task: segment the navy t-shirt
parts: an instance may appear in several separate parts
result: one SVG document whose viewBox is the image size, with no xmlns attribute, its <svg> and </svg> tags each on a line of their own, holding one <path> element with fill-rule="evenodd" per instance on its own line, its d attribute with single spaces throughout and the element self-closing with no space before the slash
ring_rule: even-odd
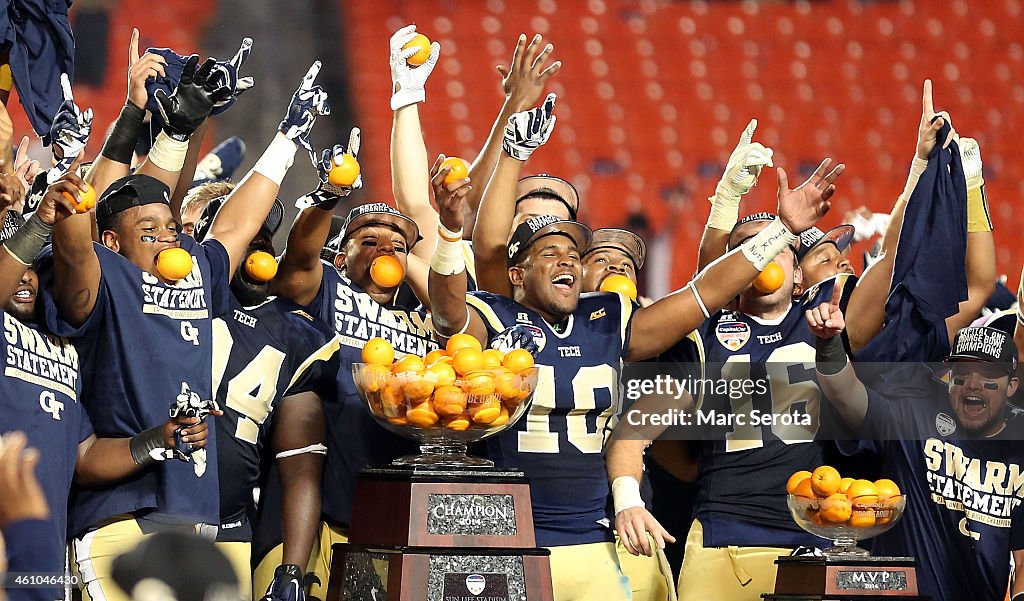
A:
<svg viewBox="0 0 1024 601">
<path fill-rule="evenodd" d="M 961 601 L 965 599 L 1003 599 L 1007 589 L 1011 551 L 1024 548 L 1024 447 L 1022 433 L 1024 426 L 1019 418 L 1011 420 L 1006 430 L 991 439 L 972 439 L 958 427 L 943 386 L 918 386 L 917 390 L 931 392 L 915 397 L 885 398 L 868 388 L 869 406 L 861 434 L 863 440 L 842 442 L 839 448 L 848 453 L 867 451 L 877 455 L 882 475 L 896 482 L 907 499 L 904 517 L 890 530 L 870 541 L 873 556 L 914 556 L 917 560 L 917 579 L 921 593 L 937 600 Z M 932 372 L 922 365 L 921 380 L 930 378 Z"/>
<path fill-rule="evenodd" d="M 83 359 L 88 378 L 83 389 L 83 402 L 99 437 L 129 437 L 167 422 L 169 408 L 185 387 L 205 400 L 212 398 L 212 319 L 230 310 L 229 257 L 222 244 L 213 239 L 198 245 L 190 236 L 180 236 L 181 246 L 193 256 L 192 272 L 174 284 L 164 284 L 122 256 L 94 242 L 94 248 L 102 270 L 95 306 L 83 325 L 76 327 L 60 318 L 53 294 L 53 257 L 46 248 L 36 262 L 47 328 L 57 334 L 71 338 Z M 69 516 L 71 534 L 78 535 L 107 518 L 124 513 L 149 512 L 153 520 L 187 524 L 198 523 L 219 524 L 215 426 L 211 419 L 207 447 L 197 452 L 205 456 L 205 469 L 196 461 L 164 461 L 115 484 L 76 491 Z"/>
</svg>

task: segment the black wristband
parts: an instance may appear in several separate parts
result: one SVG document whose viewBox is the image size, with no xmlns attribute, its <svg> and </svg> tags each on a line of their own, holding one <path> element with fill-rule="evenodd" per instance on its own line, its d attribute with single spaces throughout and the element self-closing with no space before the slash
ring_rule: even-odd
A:
<svg viewBox="0 0 1024 601">
<path fill-rule="evenodd" d="M 1015 594 L 1011 597 L 1011 601 L 1024 601 L 1024 592 L 1020 592 L 1020 593 Z"/>
<path fill-rule="evenodd" d="M 130 439 L 130 450 L 134 463 L 139 466 L 146 466 L 159 460 L 150 453 L 155 450 L 166 449 L 165 442 L 163 436 L 163 427 L 159 426 L 146 430 Z"/>
<path fill-rule="evenodd" d="M 102 156 L 116 162 L 130 165 L 144 125 L 145 111 L 128 101 L 122 109 L 109 135 L 105 141 L 101 152 Z"/>
<path fill-rule="evenodd" d="M 816 345 L 816 368 L 818 372 L 824 375 L 834 375 L 840 372 L 848 364 L 848 358 L 840 336 L 835 336 L 830 338 L 818 338 Z"/>
</svg>

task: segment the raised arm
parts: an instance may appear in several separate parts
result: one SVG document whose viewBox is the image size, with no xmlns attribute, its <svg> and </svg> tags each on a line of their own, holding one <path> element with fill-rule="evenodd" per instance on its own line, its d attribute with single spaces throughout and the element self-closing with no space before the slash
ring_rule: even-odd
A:
<svg viewBox="0 0 1024 601">
<path fill-rule="evenodd" d="M 506 248 L 515 212 L 515 191 L 524 163 L 534 151 L 548 140 L 555 124 L 556 118 L 553 114 L 556 95 L 552 93 L 547 96 L 543 106 L 514 114 L 505 126 L 502 154 L 498 161 L 494 174 L 486 186 L 480 208 L 488 218 L 476 221 L 472 237 L 478 289 L 511 296 L 511 287 L 506 268 Z M 524 60 L 532 64 L 534 58 L 528 51 Z"/>
<path fill-rule="evenodd" d="M 298 89 L 293 95 L 287 113 L 270 145 L 250 172 L 232 192 L 219 212 L 211 227 L 211 236 L 223 244 L 229 255 L 231 272 L 237 267 L 253 237 L 257 234 L 272 206 L 282 181 L 293 161 L 296 150 L 300 146 L 311 152 L 309 134 L 318 116 L 330 114 L 326 93 L 313 83 L 321 67 L 320 61 L 316 61 L 307 72 Z"/>
<path fill-rule="evenodd" d="M 60 317 L 74 327 L 82 325 L 91 313 L 96 303 L 101 274 L 100 264 L 93 243 L 92 213 L 95 209 L 82 213 L 71 213 L 55 223 L 52 232 L 53 264 L 53 295 Z M 62 196 L 62 192 L 68 192 L 78 200 L 79 192 L 86 189 L 84 181 L 72 170 L 47 190 L 46 195 Z M 61 199 L 55 197 L 52 201 L 56 207 Z M 43 206 L 49 202 L 44 195 Z"/>
<path fill-rule="evenodd" d="M 642 360 L 659 354 L 699 326 L 711 314 L 723 308 L 748 286 L 774 258 L 797 239 L 795 232 L 804 231 L 819 221 L 830 208 L 829 199 L 835 191 L 834 182 L 846 168 L 842 163 L 830 171 L 831 159 L 825 159 L 809 179 L 795 189 L 788 189 L 788 178 L 782 167 L 778 168 L 779 217 L 750 240 L 702 270 L 686 287 L 646 307 L 637 309 L 632 321 L 628 360 Z"/>
<path fill-rule="evenodd" d="M 497 65 L 496 69 L 502 77 L 502 86 L 505 100 L 483 146 L 470 167 L 469 178 L 480 183 L 471 190 L 466 197 L 466 220 L 464 228 L 467 234 L 472 234 L 486 184 L 492 176 L 502 152 L 503 128 L 514 113 L 529 109 L 539 101 L 547 80 L 561 69 L 562 61 L 555 61 L 546 66 L 546 61 L 554 49 L 552 44 L 547 44 L 531 63 L 524 60 L 528 50 L 526 34 L 520 34 L 509 66 Z M 535 48 L 542 44 L 543 37 L 537 33 L 529 45 Z"/>
<path fill-rule="evenodd" d="M 841 287 L 837 280 L 831 300 L 806 311 L 805 316 L 811 330 L 817 336 L 816 351 L 816 367 L 818 374 L 818 383 L 822 392 L 837 410 L 845 422 L 854 430 L 859 431 L 867 414 L 868 406 L 868 398 L 866 389 L 857 376 L 852 364 L 849 360 L 840 335 L 847 325 L 839 306 L 841 295 Z"/>
<path fill-rule="evenodd" d="M 739 204 L 742 196 L 751 190 L 764 166 L 772 167 L 773 150 L 751 140 L 757 125 L 757 119 L 751 119 L 741 136 L 737 145 L 730 156 L 725 171 L 716 187 L 715 194 L 707 199 L 712 205 L 698 251 L 698 270 L 702 269 L 726 253 L 729 235 L 738 220 Z"/>
<path fill-rule="evenodd" d="M 360 175 L 350 187 L 340 187 L 329 184 L 328 173 L 332 162 L 337 162 L 347 152 L 340 144 L 323 151 L 322 159 L 317 165 L 319 181 L 317 189 L 300 199 L 297 204 L 301 209 L 289 233 L 285 249 L 272 285 L 275 294 L 285 297 L 300 305 L 305 306 L 312 302 L 320 286 L 323 273 L 320 255 L 329 235 L 332 215 L 337 204 L 354 190 L 363 185 Z M 348 153 L 357 157 L 360 145 L 360 130 L 354 127 L 350 134 Z"/>
</svg>

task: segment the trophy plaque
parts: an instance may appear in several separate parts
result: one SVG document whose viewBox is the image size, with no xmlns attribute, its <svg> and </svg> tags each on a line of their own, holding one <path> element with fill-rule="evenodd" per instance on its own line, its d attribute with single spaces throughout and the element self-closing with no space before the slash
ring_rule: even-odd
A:
<svg viewBox="0 0 1024 601">
<path fill-rule="evenodd" d="M 408 398 L 409 389 L 418 392 L 427 388 L 417 382 L 422 375 L 398 374 L 406 394 L 389 396 L 388 388 L 397 378 L 373 382 L 362 364 L 354 365 L 356 385 L 378 423 L 392 431 L 419 440 L 421 454 L 397 458 L 391 466 L 369 467 L 360 472 L 355 493 L 349 542 L 336 544 L 332 547 L 331 572 L 326 601 L 445 601 L 456 600 L 495 601 L 551 601 L 552 591 L 548 550 L 536 546 L 528 480 L 520 470 L 495 468 L 489 461 L 466 455 L 467 444 L 494 435 L 515 423 L 529 406 L 536 383 L 536 367 L 519 374 L 515 386 L 480 394 L 482 377 L 471 373 L 473 392 L 467 389 L 462 415 L 443 416 L 445 406 L 430 398 Z M 491 421 L 473 418 L 497 404 L 500 417 Z M 423 416 L 426 402 L 438 408 L 443 415 Z M 468 427 L 450 427 L 457 418 L 470 422 Z"/>
</svg>

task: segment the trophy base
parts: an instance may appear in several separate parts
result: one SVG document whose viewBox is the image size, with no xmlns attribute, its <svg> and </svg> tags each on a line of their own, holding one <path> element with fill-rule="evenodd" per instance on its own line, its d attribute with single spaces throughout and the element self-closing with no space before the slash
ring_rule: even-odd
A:
<svg viewBox="0 0 1024 601">
<path fill-rule="evenodd" d="M 420 445 L 420 455 L 406 455 L 392 461 L 393 466 L 428 466 L 451 467 L 493 467 L 493 461 L 473 456 L 467 454 L 467 444 L 456 441 L 437 441 L 433 442 L 426 442 Z"/>
<path fill-rule="evenodd" d="M 774 562 L 779 566 L 774 593 L 761 595 L 765 599 L 772 601 L 849 600 L 867 601 L 878 600 L 923 600 L 928 598 L 919 596 L 916 578 L 915 561 L 912 557 L 877 557 L 846 554 L 838 556 L 814 556 L 780 557 Z"/>
<path fill-rule="evenodd" d="M 377 547 L 339 543 L 332 546 L 332 568 L 326 601 L 440 601 L 448 599 L 486 598 L 490 601 L 509 600 L 552 601 L 552 593 L 548 550 L 539 548 L 486 548 L 464 549 L 417 547 Z"/>
</svg>

